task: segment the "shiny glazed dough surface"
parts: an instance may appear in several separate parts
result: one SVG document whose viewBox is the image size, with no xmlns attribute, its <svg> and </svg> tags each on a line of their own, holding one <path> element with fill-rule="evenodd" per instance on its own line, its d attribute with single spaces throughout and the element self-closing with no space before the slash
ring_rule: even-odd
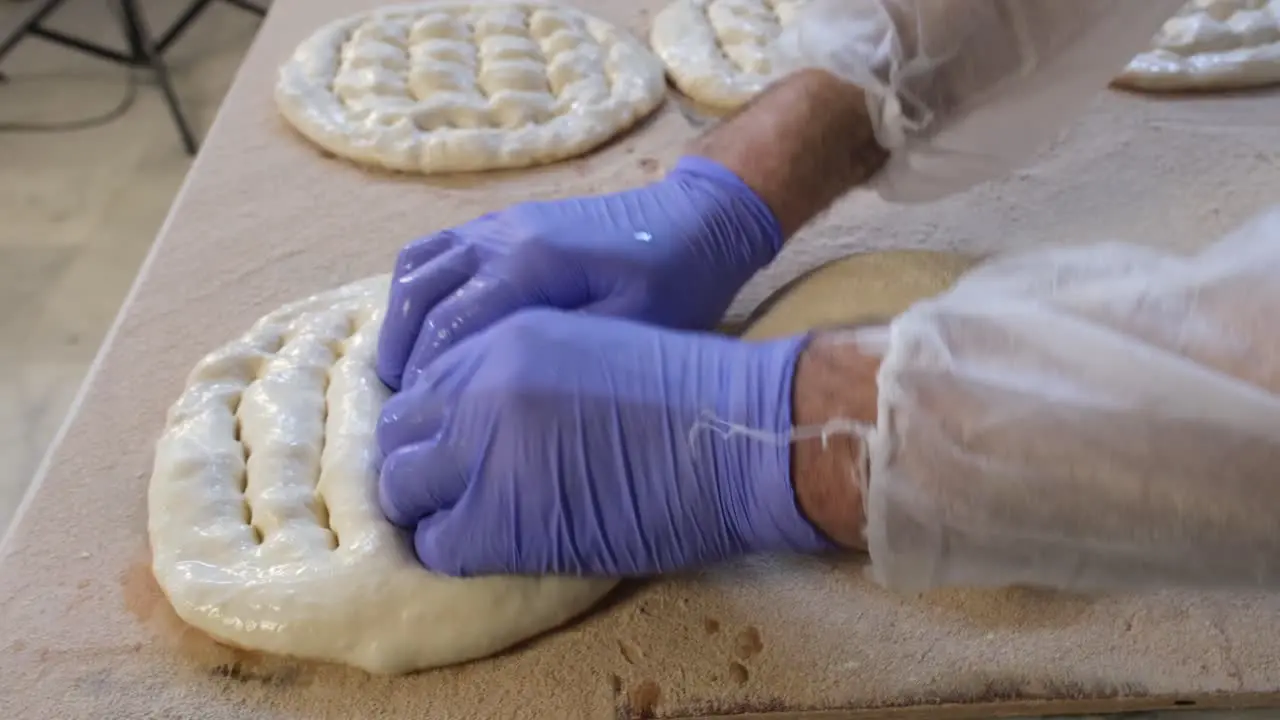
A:
<svg viewBox="0 0 1280 720">
<path fill-rule="evenodd" d="M 400 673 L 483 657 L 562 623 L 587 609 L 613 587 L 613 580 L 504 577 L 454 579 L 429 573 L 414 558 L 411 537 L 385 520 L 378 505 L 375 426 L 387 392 L 374 371 L 377 336 L 385 310 L 388 280 L 384 277 L 362 281 L 285 306 L 261 319 L 243 336 L 206 356 L 190 374 L 185 389 L 170 410 L 157 448 L 147 501 L 154 576 L 181 618 L 220 641 L 248 649 L 352 665 L 374 673 Z"/>
<path fill-rule="evenodd" d="M 804 4 L 805 0 L 674 0 L 655 16 L 650 36 L 650 44 L 661 59 L 676 86 L 693 100 L 718 108 L 731 109 L 743 105 L 767 86 L 777 75 L 775 69 L 774 42 Z"/>
<path fill-rule="evenodd" d="M 1116 85 L 1135 89 L 1157 91 L 1242 89 L 1280 83 L 1280 0 L 1193 0 L 1165 24 L 1153 40 L 1152 49 L 1135 57 L 1115 81 Z"/>
<path fill-rule="evenodd" d="M 660 105 L 666 92 L 660 61 L 639 41 L 611 23 L 571 8 L 537 1 L 513 2 L 479 0 L 390 6 L 331 22 L 304 41 L 281 67 L 274 94 L 281 114 L 305 137 L 338 156 L 385 169 L 426 174 L 524 167 L 549 163 L 586 153 L 634 125 Z"/>
</svg>

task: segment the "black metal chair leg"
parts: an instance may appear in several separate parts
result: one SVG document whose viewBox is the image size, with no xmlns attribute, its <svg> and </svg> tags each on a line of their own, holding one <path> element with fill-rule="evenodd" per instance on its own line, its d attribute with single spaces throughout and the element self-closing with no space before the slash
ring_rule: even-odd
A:
<svg viewBox="0 0 1280 720">
<path fill-rule="evenodd" d="M 143 64 L 155 74 L 156 80 L 164 96 L 172 118 L 179 131 L 184 148 L 188 154 L 194 156 L 198 150 L 198 142 L 183 112 L 172 84 L 166 63 L 158 52 L 153 40 L 135 0 L 120 0 L 125 22 L 125 29 L 131 50 L 139 64 Z"/>
<path fill-rule="evenodd" d="M 213 0 L 194 0 L 176 23 L 158 40 L 152 36 L 138 7 L 137 0 L 118 0 L 122 13 L 121 19 L 129 46 L 128 54 L 124 55 L 113 49 L 101 46 L 42 27 L 38 24 L 66 0 L 42 0 L 21 12 L 9 16 L 0 23 L 0 58 L 2 58 L 26 36 L 36 36 L 80 52 L 91 54 L 126 66 L 146 68 L 153 72 L 181 138 L 184 147 L 188 154 L 195 155 L 198 149 L 198 141 L 181 107 L 163 56 L 163 50 L 181 36 L 189 27 L 193 19 L 203 11 Z M 260 16 L 267 14 L 266 8 L 251 0 L 224 0 L 229 4 Z M 6 82 L 8 78 L 0 72 L 0 83 Z"/>
<path fill-rule="evenodd" d="M 0 58 L 2 58 L 20 42 L 26 34 L 42 20 L 59 7 L 66 0 L 48 0 L 42 5 L 36 6 L 20 12 L 26 13 L 16 17 L 13 21 L 6 21 L 5 26 L 0 27 Z"/>
<path fill-rule="evenodd" d="M 226 0 L 228 3 L 248 12 L 252 13 L 261 17 L 266 15 L 267 9 L 247 0 Z"/>
<path fill-rule="evenodd" d="M 157 51 L 162 54 L 166 52 L 170 45 L 181 37 L 191 23 L 204 12 L 214 0 L 195 0 L 183 14 L 179 16 L 155 43 Z"/>
</svg>

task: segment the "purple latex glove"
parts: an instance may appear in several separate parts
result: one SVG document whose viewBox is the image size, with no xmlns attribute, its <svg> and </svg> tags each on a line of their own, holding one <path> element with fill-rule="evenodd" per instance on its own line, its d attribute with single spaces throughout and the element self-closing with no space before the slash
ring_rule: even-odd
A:
<svg viewBox="0 0 1280 720">
<path fill-rule="evenodd" d="M 740 288 L 778 253 L 783 240 L 776 218 L 760 198 L 732 172 L 705 158 L 685 157 L 664 179 L 639 189 L 603 196 L 519 204 L 406 245 L 398 259 L 378 351 L 378 373 L 390 388 L 408 387 L 434 359 L 458 342 L 522 308 L 545 306 L 630 318 L 675 328 L 710 329 L 721 317 Z"/>
<path fill-rule="evenodd" d="M 393 397 L 384 407 L 376 436 L 385 457 L 379 482 L 382 507 L 392 523 L 415 530 L 417 556 L 431 570 L 454 575 L 501 574 L 646 575 L 706 564 L 749 553 L 776 551 L 816 552 L 829 546 L 798 510 L 790 478 L 789 445 L 697 426 L 708 417 L 781 436 L 791 428 L 791 381 L 804 338 L 753 344 L 713 335 L 669 330 L 613 318 L 535 308 L 516 314 L 447 352 L 427 369 L 418 383 Z"/>
</svg>

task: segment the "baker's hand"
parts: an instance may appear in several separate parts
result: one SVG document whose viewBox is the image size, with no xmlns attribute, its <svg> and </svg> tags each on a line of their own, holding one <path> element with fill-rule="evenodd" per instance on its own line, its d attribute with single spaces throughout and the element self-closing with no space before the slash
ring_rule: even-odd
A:
<svg viewBox="0 0 1280 720">
<path fill-rule="evenodd" d="M 524 307 L 547 306 L 629 318 L 676 328 L 709 329 L 718 321 L 742 285 L 774 258 L 783 241 L 774 214 L 750 188 L 725 167 L 704 158 L 686 157 L 662 180 L 639 189 L 603 196 L 520 204 L 411 243 L 401 252 L 395 269 L 387 316 L 380 336 L 378 374 L 392 389 L 411 386 L 429 363 L 463 339 Z"/>
<path fill-rule="evenodd" d="M 798 509 L 790 478 L 790 446 L 780 441 L 791 426 L 791 385 L 803 338 L 750 344 L 717 336 L 666 330 L 614 318 L 541 309 L 520 312 L 450 350 L 385 405 L 377 435 L 384 456 L 379 491 L 384 511 L 394 524 L 415 530 L 417 555 L 428 569 L 454 575 L 501 574 L 645 575 L 705 564 L 752 552 L 781 551 L 812 552 L 828 546 Z"/>
</svg>

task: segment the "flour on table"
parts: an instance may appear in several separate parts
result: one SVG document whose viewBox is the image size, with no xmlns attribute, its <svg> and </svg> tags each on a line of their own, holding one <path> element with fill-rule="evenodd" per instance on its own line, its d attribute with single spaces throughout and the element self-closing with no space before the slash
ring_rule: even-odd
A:
<svg viewBox="0 0 1280 720">
<path fill-rule="evenodd" d="M 190 374 L 185 390 L 170 410 L 157 449 L 148 500 L 153 569 L 160 586 L 183 621 L 230 645 L 302 658 L 348 664 L 376 673 L 399 673 L 483 657 L 560 624 L 587 609 L 614 586 L 611 580 L 516 577 L 450 578 L 429 573 L 415 560 L 411 537 L 384 519 L 378 502 L 375 427 L 387 392 L 375 373 L 375 351 L 389 280 L 376 277 L 285 306 L 258 321 L 247 334 L 204 358 Z"/>
<path fill-rule="evenodd" d="M 275 94 L 280 112 L 303 136 L 340 157 L 387 169 L 426 174 L 524 167 L 554 162 L 586 153 L 634 125 L 660 105 L 666 93 L 661 64 L 641 42 L 614 25 L 574 9 L 540 2 L 494 2 L 480 0 L 385 7 L 330 23 L 305 40 L 281 68 Z"/>
<path fill-rule="evenodd" d="M 650 44 L 666 66 L 668 73 L 677 87 L 692 99 L 711 106 L 728 109 L 739 107 L 751 99 L 777 77 L 774 43 L 802 6 L 805 0 L 675 0 L 655 16 L 650 36 Z"/>
<path fill-rule="evenodd" d="M 1116 85 L 1133 89 L 1157 91 L 1242 89 L 1280 83 L 1280 0 L 1195 0 L 1186 5 L 1176 16 L 1167 21 L 1154 39 L 1152 49 L 1134 58 L 1115 81 Z"/>
</svg>

